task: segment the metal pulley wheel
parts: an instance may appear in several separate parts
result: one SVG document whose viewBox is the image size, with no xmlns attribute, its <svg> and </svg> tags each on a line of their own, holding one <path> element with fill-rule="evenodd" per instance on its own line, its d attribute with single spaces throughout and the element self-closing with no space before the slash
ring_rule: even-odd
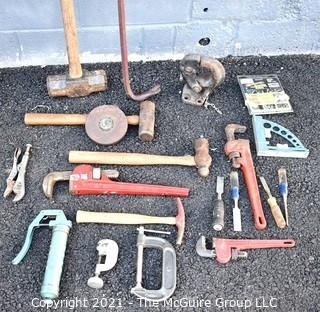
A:
<svg viewBox="0 0 320 312">
<path fill-rule="evenodd" d="M 125 135 L 127 131 L 128 127 L 128 123 L 127 118 L 123 111 L 119 107 L 115 105 L 102 105 L 93 109 L 87 116 L 85 125 L 85 129 L 88 136 L 94 141 L 99 144 L 108 145 L 114 144 L 120 141 Z"/>
</svg>

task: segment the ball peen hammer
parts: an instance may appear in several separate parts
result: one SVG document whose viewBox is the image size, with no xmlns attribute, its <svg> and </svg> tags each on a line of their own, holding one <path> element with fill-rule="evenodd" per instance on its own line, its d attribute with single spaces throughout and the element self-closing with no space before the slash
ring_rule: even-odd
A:
<svg viewBox="0 0 320 312">
<path fill-rule="evenodd" d="M 249 140 L 243 139 L 235 139 L 235 133 L 243 133 L 246 131 L 246 127 L 238 124 L 228 124 L 225 129 L 227 140 L 224 149 L 225 153 L 229 158 L 234 168 L 240 168 L 242 171 L 244 176 L 249 198 L 251 204 L 255 227 L 259 230 L 262 230 L 266 228 L 266 221 L 263 210 L 260 197 L 258 185 L 251 153 Z"/>
<path fill-rule="evenodd" d="M 69 151 L 69 163 L 107 164 L 120 165 L 170 165 L 193 166 L 197 168 L 200 176 L 205 177 L 209 175 L 212 159 L 209 153 L 209 144 L 207 139 L 203 138 L 198 138 L 194 142 L 195 155 L 179 156 L 155 155 L 136 153 L 105 152 L 74 151 Z"/>
<path fill-rule="evenodd" d="M 104 70 L 87 71 L 82 69 L 80 61 L 78 38 L 76 26 L 76 20 L 74 6 L 74 0 L 60 0 L 67 50 L 69 65 L 69 73 L 64 75 L 55 75 L 47 77 L 47 87 L 49 95 L 53 97 L 62 96 L 75 97 L 86 96 L 92 93 L 106 90 L 107 86 L 107 78 Z"/>
<path fill-rule="evenodd" d="M 114 224 L 124 224 L 128 225 L 137 224 L 162 224 L 175 225 L 177 228 L 177 237 L 176 244 L 181 245 L 184 234 L 185 228 L 185 214 L 183 205 L 179 197 L 176 200 L 177 211 L 177 215 L 174 217 L 166 217 L 143 215 L 138 214 L 122 213 L 96 212 L 78 210 L 76 216 L 76 223 L 91 223 Z"/>
</svg>

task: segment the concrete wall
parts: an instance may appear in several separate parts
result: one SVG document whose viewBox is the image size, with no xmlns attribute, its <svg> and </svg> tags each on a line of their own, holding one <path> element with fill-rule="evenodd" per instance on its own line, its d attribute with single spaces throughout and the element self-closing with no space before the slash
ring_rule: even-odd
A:
<svg viewBox="0 0 320 312">
<path fill-rule="evenodd" d="M 262 54 L 267 55 L 302 53 L 320 53 L 320 0 L 127 0 L 127 17 L 130 60 L 179 58 L 186 52 L 208 53 L 214 56 Z M 0 0 L 1 5 L 0 16 L 0 67 L 28 65 L 41 65 L 66 63 L 66 51 L 58 0 L 16 0 L 12 1 Z M 75 0 L 82 62 L 119 61 L 119 47 L 116 0 Z"/>
</svg>

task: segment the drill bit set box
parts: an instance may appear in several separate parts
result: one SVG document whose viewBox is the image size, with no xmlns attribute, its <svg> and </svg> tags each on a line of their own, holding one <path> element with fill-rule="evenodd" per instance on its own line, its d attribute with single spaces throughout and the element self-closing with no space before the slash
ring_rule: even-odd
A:
<svg viewBox="0 0 320 312">
<path fill-rule="evenodd" d="M 244 102 L 252 118 L 256 151 L 252 151 L 247 126 L 230 120 L 224 126 L 217 122 L 214 126 L 224 130 L 225 146 L 214 146 L 225 155 L 224 162 L 229 164 L 227 175 L 222 167 L 216 166 L 209 140 L 201 135 L 189 141 L 189 155 L 148 152 L 150 147 L 157 144 L 157 127 L 170 128 L 171 124 L 159 123 L 157 119 L 158 109 L 155 96 L 162 91 L 159 84 L 140 94 L 134 94 L 130 85 L 125 10 L 125 0 L 118 0 L 119 26 L 123 91 L 128 98 L 135 103 L 135 114 L 127 114 L 119 107 L 121 103 L 102 103 L 91 110 L 87 109 L 78 113 L 66 113 L 62 111 L 47 113 L 33 111 L 25 113 L 24 120 L 25 125 L 40 133 L 44 128 L 39 126 L 59 127 L 82 126 L 83 137 L 88 137 L 97 147 L 93 150 L 68 150 L 68 163 L 61 159 L 60 170 L 55 168 L 42 178 L 42 191 L 51 204 L 56 182 L 68 182 L 69 198 L 87 196 L 85 211 L 80 203 L 73 221 L 63 209 L 39 208 L 39 213 L 30 222 L 22 248 L 12 262 L 15 266 L 21 263 L 30 248 L 34 231 L 41 227 L 49 227 L 52 232 L 45 271 L 40 293 L 42 298 L 49 301 L 59 298 L 60 284 L 63 280 L 63 266 L 65 261 L 72 261 L 71 254 L 66 252 L 69 248 L 68 239 L 77 240 L 77 234 L 70 236 L 75 227 L 91 229 L 90 224 L 136 227 L 131 233 L 136 233 L 136 283 L 129 291 L 134 297 L 155 302 L 164 302 L 172 296 L 179 285 L 179 256 L 183 253 L 184 241 L 195 233 L 184 236 L 188 221 L 185 211 L 190 202 L 188 198 L 190 194 L 196 198 L 195 185 L 187 187 L 182 180 L 163 182 L 159 166 L 183 166 L 205 185 L 204 179 L 209 178 L 216 182 L 208 191 L 216 190 L 210 212 L 211 220 L 206 220 L 208 228 L 215 235 L 211 239 L 213 249 L 208 249 L 205 236 L 195 237 L 194 256 L 213 258 L 220 264 L 248 257 L 247 249 L 293 248 L 296 244 L 293 238 L 259 239 L 259 231 L 267 230 L 266 208 L 268 206 L 267 214 L 274 218 L 268 226 L 284 231 L 281 237 L 287 235 L 286 229 L 289 225 L 290 202 L 288 184 L 290 173 L 285 166 L 279 166 L 274 174 L 278 182 L 278 192 L 261 173 L 261 167 L 255 167 L 255 157 L 285 157 L 306 158 L 310 152 L 291 131 L 277 123 L 266 119 L 259 115 L 293 113 L 293 109 L 277 75 L 238 75 L 237 79 L 244 98 Z M 104 70 L 86 71 L 80 62 L 76 20 L 73 1 L 61 0 L 61 6 L 69 66 L 69 72 L 64 75 L 50 75 L 47 79 L 47 90 L 50 97 L 68 97 L 72 98 L 87 97 L 88 101 L 97 93 L 108 92 L 108 86 L 114 77 L 108 77 Z M 207 107 L 213 106 L 218 114 L 223 114 L 217 104 L 208 102 L 214 100 L 227 75 L 223 64 L 212 56 L 190 53 L 178 62 L 182 82 L 180 100 L 183 109 L 192 112 L 202 110 L 209 114 Z M 153 196 L 164 197 L 177 212 L 173 215 L 162 216 L 128 211 L 124 212 L 110 211 L 94 211 L 95 206 L 88 206 L 92 198 L 104 202 L 106 197 L 116 205 L 118 196 Z M 105 288 L 106 272 L 114 269 L 122 260 L 124 237 L 100 237 L 96 242 L 97 261 L 94 272 L 88 278 L 86 285 L 95 290 Z M 39 153 L 28 144 L 23 156 L 21 149 L 15 149 L 12 168 L 7 179 L 7 186 L 4 198 L 15 192 L 14 202 L 22 200 L 26 193 L 25 180 L 33 153 Z M 162 261 L 161 288 L 147 289 L 144 285 L 144 252 L 145 248 L 155 248 L 161 251 Z M 119 177 L 126 170 L 124 166 L 142 166 L 147 169 L 151 167 L 159 173 L 159 182 L 137 181 Z M 143 151 L 132 152 L 126 145 L 127 136 L 136 137 L 136 144 L 143 146 Z M 164 230 L 174 225 L 176 246 L 160 235 L 171 235 Z M 252 224 L 252 232 L 257 238 L 245 238 L 239 233 Z M 119 143 L 128 148 L 121 151 L 109 151 L 108 147 Z M 245 209 L 251 209 L 252 223 L 242 217 Z M 272 144 L 271 136 L 279 136 L 287 142 Z M 259 182 L 268 197 L 263 200 L 260 195 Z M 128 130 L 129 126 L 139 126 L 134 135 Z M 249 207 L 243 205 L 246 191 Z M 275 196 L 276 191 L 283 201 L 278 203 Z M 233 227 L 225 219 L 232 216 Z M 227 231 L 232 231 L 233 237 L 228 237 Z M 230 200 L 226 205 L 226 195 Z M 192 208 L 187 213 L 194 214 Z M 285 250 L 289 254 L 295 250 Z"/>
</svg>

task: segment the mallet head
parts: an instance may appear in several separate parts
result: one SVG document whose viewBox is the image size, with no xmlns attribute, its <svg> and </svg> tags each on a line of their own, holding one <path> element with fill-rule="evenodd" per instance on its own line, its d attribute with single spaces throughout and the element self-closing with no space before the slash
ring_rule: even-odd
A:
<svg viewBox="0 0 320 312">
<path fill-rule="evenodd" d="M 105 91 L 107 88 L 107 78 L 106 74 L 104 70 L 100 70 L 90 71 L 83 70 L 83 75 L 79 78 L 72 78 L 68 75 L 53 75 L 47 77 L 47 87 L 49 96 L 56 97 L 60 96 L 75 97 L 79 97 L 86 96 L 92 93 L 101 91 Z"/>
</svg>

